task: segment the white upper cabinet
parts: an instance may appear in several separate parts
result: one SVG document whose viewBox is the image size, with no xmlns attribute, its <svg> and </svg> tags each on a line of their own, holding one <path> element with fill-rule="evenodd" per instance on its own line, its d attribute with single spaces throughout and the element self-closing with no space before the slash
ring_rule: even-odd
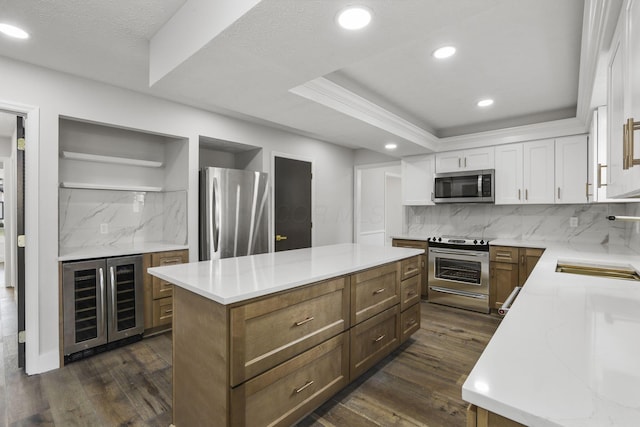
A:
<svg viewBox="0 0 640 427">
<path fill-rule="evenodd" d="M 412 156 L 403 158 L 401 162 L 402 184 L 402 201 L 403 205 L 413 206 L 422 205 L 433 205 L 433 191 L 435 163 L 435 155 L 430 155 Z"/>
<path fill-rule="evenodd" d="M 554 204 L 555 163 L 554 140 L 543 140 L 530 142 L 504 145 L 495 148 L 495 204 Z M 583 165 L 586 173 L 586 159 Z"/>
<path fill-rule="evenodd" d="M 523 200 L 523 143 L 517 143 L 495 147 L 495 204 L 521 204 Z"/>
<path fill-rule="evenodd" d="M 524 203 L 531 204 L 553 204 L 555 200 L 554 194 L 555 174 L 555 165 L 554 161 L 555 155 L 554 144 L 554 140 L 543 140 L 524 143 L 523 148 L 523 167 Z"/>
<path fill-rule="evenodd" d="M 436 170 L 437 173 L 493 169 L 495 164 L 494 159 L 494 147 L 484 147 L 475 149 L 461 150 L 439 153 L 435 154 Z"/>
<path fill-rule="evenodd" d="M 607 193 L 607 197 L 631 197 L 640 195 L 640 78 L 640 10 L 640 0 L 628 0 L 624 3 L 616 30 L 611 45 L 608 68 L 608 137 L 609 155 Z M 622 127 L 628 124 L 627 129 L 627 137 Z M 633 128 L 635 123 L 637 127 L 635 134 Z"/>
<path fill-rule="evenodd" d="M 555 184 L 556 188 L 555 197 L 555 202 L 560 204 L 579 203 L 588 203 L 587 175 L 588 163 L 587 151 L 588 149 L 587 135 L 577 135 L 555 139 Z"/>
</svg>

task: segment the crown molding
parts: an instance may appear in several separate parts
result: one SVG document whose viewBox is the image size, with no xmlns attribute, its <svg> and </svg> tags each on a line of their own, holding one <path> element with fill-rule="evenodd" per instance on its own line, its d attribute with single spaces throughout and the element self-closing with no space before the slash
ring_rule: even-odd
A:
<svg viewBox="0 0 640 427">
<path fill-rule="evenodd" d="M 619 4 L 614 1 L 606 0 L 586 0 L 584 8 L 582 36 L 579 73 L 578 96 L 576 117 L 588 125 L 591 118 L 591 105 L 599 58 L 605 45 L 605 36 L 612 34 L 617 21 L 617 16 L 620 10 Z"/>
<path fill-rule="evenodd" d="M 437 150 L 439 139 L 429 132 L 413 124 L 391 112 L 323 77 L 319 77 L 289 90 L 289 92 L 305 98 L 364 122 L 432 151 Z"/>
<path fill-rule="evenodd" d="M 457 149 L 471 148 L 492 145 L 497 145 L 573 135 L 584 133 L 588 131 L 584 122 L 576 118 L 565 119 L 495 130 L 439 139 L 440 143 L 437 151 L 447 151 Z"/>
</svg>

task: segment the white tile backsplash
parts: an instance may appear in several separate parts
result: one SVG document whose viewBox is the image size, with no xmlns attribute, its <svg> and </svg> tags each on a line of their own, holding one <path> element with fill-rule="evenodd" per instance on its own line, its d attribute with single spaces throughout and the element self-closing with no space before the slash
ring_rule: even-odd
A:
<svg viewBox="0 0 640 427">
<path fill-rule="evenodd" d="M 151 193 L 120 191 L 73 189 L 60 188 L 59 193 L 59 251 L 63 253 L 65 248 L 95 247 L 109 245 L 131 245 L 149 242 L 163 242 L 177 244 L 187 244 L 186 231 L 186 191 Z M 104 234 L 100 232 L 101 224 L 107 224 L 108 233 Z"/>
<path fill-rule="evenodd" d="M 410 206 L 405 209 L 406 220 L 404 233 L 417 236 L 443 235 L 486 238 L 500 238 L 572 242 L 624 244 L 640 249 L 640 234 L 633 223 L 612 222 L 607 219 L 607 215 L 640 215 L 640 204 L 634 203 L 618 204 L 548 205 L 447 204 L 432 206 Z M 578 217 L 578 227 L 570 227 L 570 217 Z"/>
</svg>

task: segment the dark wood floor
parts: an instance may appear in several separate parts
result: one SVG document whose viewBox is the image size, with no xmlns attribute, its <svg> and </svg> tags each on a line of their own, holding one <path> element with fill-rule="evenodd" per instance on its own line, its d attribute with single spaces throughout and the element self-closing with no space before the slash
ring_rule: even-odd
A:
<svg viewBox="0 0 640 427">
<path fill-rule="evenodd" d="M 14 290 L 1 287 L 0 292 L 0 325 L 2 332 L 0 379 L 0 426 L 169 426 L 171 422 L 171 334 L 167 333 L 68 365 L 61 369 L 40 375 L 26 376 L 17 366 L 16 323 Z M 403 346 L 358 380 L 299 423 L 299 427 L 340 426 L 465 426 L 465 404 L 461 399 L 461 385 L 500 322 L 494 317 L 435 305 L 422 302 L 422 328 Z"/>
</svg>

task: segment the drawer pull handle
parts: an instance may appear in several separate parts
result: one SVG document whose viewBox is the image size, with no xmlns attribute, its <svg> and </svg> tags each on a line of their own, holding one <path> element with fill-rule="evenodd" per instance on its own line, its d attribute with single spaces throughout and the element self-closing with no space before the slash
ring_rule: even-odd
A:
<svg viewBox="0 0 640 427">
<path fill-rule="evenodd" d="M 497 251 L 496 254 L 499 257 L 506 257 L 510 258 L 511 257 L 511 253 L 509 252 L 501 252 Z"/>
<path fill-rule="evenodd" d="M 166 314 L 171 314 L 173 311 L 173 309 L 168 309 L 166 310 L 165 311 Z"/>
<path fill-rule="evenodd" d="M 418 271 L 418 268 L 412 268 L 407 270 L 406 269 L 405 274 L 408 274 L 413 273 Z"/>
<path fill-rule="evenodd" d="M 314 318 L 312 315 L 311 317 L 307 317 L 307 318 L 301 321 L 296 322 L 295 324 L 296 326 L 300 326 L 305 324 L 315 319 Z"/>
<path fill-rule="evenodd" d="M 309 381 L 308 381 L 302 386 L 296 389 L 295 388 L 295 393 L 297 394 L 303 391 L 307 388 L 313 384 L 315 383 L 313 382 L 315 381 L 311 380 Z"/>
<path fill-rule="evenodd" d="M 408 298 L 409 297 L 416 295 L 416 291 L 414 290 L 413 290 L 407 293 Z"/>
<path fill-rule="evenodd" d="M 381 293 L 385 291 L 385 288 L 381 288 L 373 292 L 373 295 L 376 295 Z"/>
<path fill-rule="evenodd" d="M 407 326 L 410 326 L 416 323 L 416 319 L 413 318 L 411 319 L 407 322 Z"/>
<path fill-rule="evenodd" d="M 376 342 L 376 343 L 382 340 L 383 338 L 384 340 L 385 334 L 384 334 L 382 335 L 381 335 L 375 339 L 374 338 L 374 342 Z"/>
</svg>

